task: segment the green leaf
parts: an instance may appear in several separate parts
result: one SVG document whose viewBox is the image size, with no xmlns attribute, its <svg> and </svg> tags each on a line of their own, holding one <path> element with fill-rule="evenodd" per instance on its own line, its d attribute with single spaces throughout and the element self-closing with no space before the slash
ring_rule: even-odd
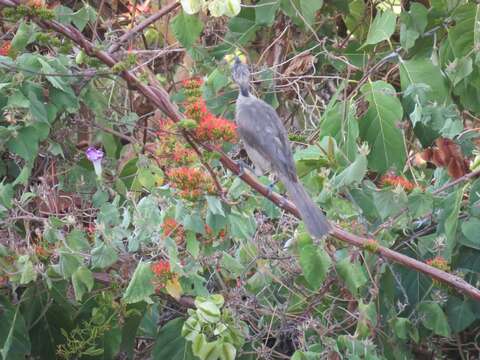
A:
<svg viewBox="0 0 480 360">
<path fill-rule="evenodd" d="M 365 305 L 361 299 L 358 304 L 358 309 L 359 317 L 356 328 L 355 335 L 361 338 L 367 338 L 373 335 L 373 332 L 377 324 L 377 317 L 376 304 L 375 302 L 371 302 Z"/>
<path fill-rule="evenodd" d="M 240 261 L 233 257 L 229 254 L 225 252 L 222 253 L 222 258 L 220 263 L 222 270 L 224 269 L 228 271 L 230 273 L 231 277 L 239 277 L 245 271 L 245 267 L 242 265 Z"/>
<path fill-rule="evenodd" d="M 182 328 L 185 320 L 180 317 L 170 321 L 163 326 L 158 333 L 152 352 L 153 360 L 161 360 L 165 359 L 174 360 L 194 360 L 195 358 L 192 353 L 189 345 L 181 334 Z"/>
<path fill-rule="evenodd" d="M 332 184 L 337 188 L 349 186 L 355 183 L 360 183 L 365 175 L 367 170 L 367 159 L 365 155 L 359 154 L 356 158 L 354 162 L 352 163 L 339 174 L 332 180 Z"/>
<path fill-rule="evenodd" d="M 34 40 L 35 36 L 36 25 L 32 22 L 27 23 L 27 22 L 22 21 L 19 26 L 11 42 L 11 47 L 19 52 L 23 51 L 28 44 Z"/>
<path fill-rule="evenodd" d="M 461 58 L 472 52 L 472 50 L 480 48 L 480 26 L 479 22 L 480 16 L 480 5 L 472 3 L 468 3 L 458 7 L 453 13 L 452 16 L 455 21 L 455 25 L 448 32 L 448 44 L 452 50 L 455 58 Z"/>
<path fill-rule="evenodd" d="M 203 29 L 203 24 L 198 17 L 193 15 L 189 15 L 182 11 L 172 20 L 171 24 L 173 33 L 179 42 L 187 49 L 192 47 L 192 46 L 200 35 Z"/>
<path fill-rule="evenodd" d="M 299 258 L 301 267 L 305 278 L 314 291 L 319 289 L 324 281 L 327 275 L 331 265 L 331 260 L 329 256 L 321 246 L 309 245 L 305 245 L 300 248 L 299 253 Z"/>
<path fill-rule="evenodd" d="M 393 11 L 387 10 L 382 13 L 377 14 L 369 29 L 365 43 L 361 46 L 363 47 L 367 45 L 373 45 L 385 40 L 388 40 L 395 31 L 396 19 L 396 15 Z"/>
<path fill-rule="evenodd" d="M 348 2 L 348 14 L 345 18 L 345 23 L 349 31 L 360 41 L 364 40 L 366 38 L 369 28 L 368 24 L 370 23 L 370 12 L 367 8 L 367 6 L 363 0 L 354 0 Z"/>
<path fill-rule="evenodd" d="M 473 62 L 472 57 L 469 56 L 461 58 L 457 58 L 451 63 L 447 66 L 446 70 L 446 74 L 453 84 L 455 86 L 470 75 L 473 71 Z"/>
<path fill-rule="evenodd" d="M 226 16 L 233 17 L 237 16 L 240 13 L 241 9 L 241 0 L 224 0 L 225 4 L 225 11 L 224 13 Z"/>
<path fill-rule="evenodd" d="M 240 45 L 245 45 L 254 39 L 257 33 L 259 26 L 255 22 L 255 13 L 253 8 L 247 9 L 244 8 L 241 13 L 237 16 L 231 19 L 228 25 L 229 31 L 226 35 L 226 41 L 233 43 L 237 43 Z"/>
<path fill-rule="evenodd" d="M 144 301 L 139 303 L 131 304 L 127 305 L 126 309 L 127 317 L 122 325 L 121 334 L 121 341 L 120 348 L 123 353 L 126 354 L 129 360 L 133 360 L 136 347 L 136 337 L 139 332 L 139 327 L 143 318 L 147 308 L 147 305 Z"/>
<path fill-rule="evenodd" d="M 424 302 L 419 305 L 418 310 L 420 313 L 420 318 L 424 326 L 428 329 L 432 330 L 435 334 L 446 337 L 450 336 L 450 327 L 448 323 L 447 319 L 442 309 L 438 303 L 428 302 Z"/>
<path fill-rule="evenodd" d="M 470 218 L 470 219 L 462 223 L 461 228 L 462 232 L 466 239 L 462 241 L 462 245 L 468 246 L 480 250 L 480 238 L 478 232 L 480 228 L 480 219 L 476 218 Z"/>
<path fill-rule="evenodd" d="M 183 9 L 187 14 L 192 15 L 198 13 L 202 8 L 203 3 L 204 5 L 204 0 L 181 0 L 181 4 Z"/>
<path fill-rule="evenodd" d="M 235 360 L 237 351 L 235 347 L 231 344 L 226 342 L 224 342 L 220 344 L 219 351 L 219 359 L 224 360 Z"/>
<path fill-rule="evenodd" d="M 125 303 L 130 304 L 142 301 L 149 303 L 153 303 L 150 297 L 155 291 L 152 281 L 154 276 L 152 272 L 150 267 L 150 263 L 140 261 L 124 294 L 122 299 Z"/>
<path fill-rule="evenodd" d="M 307 22 L 307 23 L 311 25 L 314 24 L 317 12 L 323 5 L 323 0 L 300 0 L 300 9 L 299 9 L 301 13 Z"/>
<path fill-rule="evenodd" d="M 383 189 L 373 193 L 374 204 L 382 220 L 384 220 L 390 216 L 394 215 L 401 211 L 401 209 L 407 205 L 407 199 L 406 195 L 404 191 L 396 192 L 389 189 Z"/>
<path fill-rule="evenodd" d="M 400 42 L 403 48 L 407 50 L 414 46 L 415 42 L 418 38 L 425 30 L 428 23 L 428 10 L 422 4 L 418 3 L 412 3 L 408 12 L 402 12 L 400 16 L 401 20 L 400 31 Z"/>
<path fill-rule="evenodd" d="M 159 167 L 151 165 L 152 166 L 138 168 L 137 177 L 138 182 L 147 190 L 150 191 L 154 190 L 159 184 L 163 181 L 164 175 L 162 171 Z"/>
<path fill-rule="evenodd" d="M 250 217 L 234 211 L 228 216 L 231 231 L 230 232 L 232 236 L 237 238 L 246 240 L 251 239 L 256 229 L 256 224 L 254 220 Z"/>
<path fill-rule="evenodd" d="M 408 209 L 410 214 L 413 218 L 417 218 L 425 215 L 432 211 L 433 207 L 433 195 L 428 192 L 423 192 L 421 189 L 415 188 L 408 197 Z"/>
<path fill-rule="evenodd" d="M 202 360 L 211 360 L 218 359 L 217 341 L 212 342 L 208 342 L 206 336 L 203 334 L 198 334 L 195 338 L 192 344 L 192 350 L 193 354 L 197 356 Z"/>
<path fill-rule="evenodd" d="M 400 317 L 398 317 L 393 319 L 392 323 L 394 332 L 397 337 L 403 340 L 407 340 L 408 338 L 409 330 L 411 326 L 411 323 L 409 319 Z"/>
<path fill-rule="evenodd" d="M 71 15 L 71 21 L 80 31 L 84 31 L 83 30 L 89 21 L 90 17 L 89 10 L 90 6 L 86 5 L 84 5 L 81 9 Z"/>
<path fill-rule="evenodd" d="M 93 276 L 91 272 L 87 267 L 81 266 L 75 272 L 72 276 L 72 283 L 75 295 L 75 299 L 80 302 L 86 292 L 90 292 L 93 288 L 94 284 L 94 280 Z"/>
<path fill-rule="evenodd" d="M 70 232 L 66 238 L 66 242 L 70 249 L 81 252 L 82 251 L 87 251 L 90 247 L 89 243 L 84 232 L 77 229 L 75 229 Z"/>
<path fill-rule="evenodd" d="M 368 112 L 359 120 L 360 136 L 363 140 L 367 141 L 371 149 L 369 156 L 368 154 L 369 167 L 373 170 L 383 173 L 393 167 L 402 171 L 406 158 L 403 135 L 398 126 L 402 119 L 403 114 L 403 110 L 399 100 L 397 99 L 394 88 L 389 84 L 383 81 L 378 81 L 374 82 L 370 82 L 362 86 L 361 90 L 369 104 Z"/>
<path fill-rule="evenodd" d="M 280 5 L 280 0 L 261 0 L 256 4 L 255 11 L 255 20 L 256 24 L 260 25 L 271 26 L 275 19 L 276 12 Z"/>
<path fill-rule="evenodd" d="M 404 91 L 412 84 L 427 84 L 431 89 L 426 100 L 435 101 L 441 104 L 450 103 L 449 91 L 445 79 L 439 67 L 433 64 L 430 59 L 421 58 L 407 61 L 400 60 L 400 77 L 402 90 Z M 412 111 L 414 106 L 410 106 Z"/>
<path fill-rule="evenodd" d="M 186 215 L 183 219 L 182 224 L 185 230 L 189 230 L 195 233 L 201 234 L 205 235 L 205 226 L 204 222 L 197 212 L 192 214 Z"/>
<path fill-rule="evenodd" d="M 58 269 L 59 273 L 62 275 L 64 279 L 69 279 L 73 274 L 82 264 L 82 260 L 83 260 L 80 256 L 76 256 L 63 250 L 60 253 L 60 259 Z"/>
<path fill-rule="evenodd" d="M 194 302 L 197 308 L 196 313 L 203 322 L 214 323 L 219 322 L 221 314 L 219 307 L 212 301 L 207 300 L 205 301 L 198 301 L 198 299 Z"/>
<path fill-rule="evenodd" d="M 191 341 L 193 342 L 195 339 L 199 334 L 201 330 L 202 325 L 199 320 L 197 315 L 193 314 L 185 321 L 181 330 L 181 334 L 186 340 Z"/>
<path fill-rule="evenodd" d="M 212 214 L 218 215 L 225 216 L 225 214 L 223 208 L 222 203 L 219 198 L 220 197 L 212 196 L 206 196 L 208 207 Z"/>
<path fill-rule="evenodd" d="M 469 300 L 465 299 L 460 299 L 452 295 L 449 299 L 447 303 L 446 312 L 448 316 L 448 320 L 452 330 L 454 333 L 458 333 L 464 330 L 474 322 L 478 318 L 473 312 Z"/>
<path fill-rule="evenodd" d="M 46 77 L 49 82 L 50 82 L 52 86 L 64 92 L 66 91 L 67 84 L 63 81 L 61 77 L 55 76 L 48 76 Z M 45 73 L 55 73 L 56 69 L 54 68 L 46 61 L 41 57 L 38 57 L 38 61 L 42 66 L 42 72 Z"/>
<path fill-rule="evenodd" d="M 356 261 L 352 263 L 348 255 L 336 264 L 337 271 L 341 278 L 345 281 L 346 285 L 349 290 L 354 296 L 358 296 L 358 289 L 362 286 L 367 282 L 367 278 L 364 272 L 362 265 Z"/>
<path fill-rule="evenodd" d="M 26 284 L 30 282 L 35 281 L 37 277 L 37 273 L 34 268 L 34 266 L 28 255 L 23 255 L 19 257 L 17 261 L 17 265 L 19 269 L 20 275 L 19 283 L 22 284 Z"/>
<path fill-rule="evenodd" d="M 13 186 L 11 183 L 3 184 L 5 183 L 0 183 L 0 203 L 8 209 L 12 208 L 12 199 L 14 195 L 14 191 Z"/>
<path fill-rule="evenodd" d="M 38 153 L 38 145 L 39 141 L 38 132 L 36 128 L 32 126 L 28 126 L 18 131 L 16 137 L 10 139 L 7 144 L 9 151 L 10 151 L 20 156 L 27 161 L 31 161 L 35 159 Z"/>
<path fill-rule="evenodd" d="M 91 253 L 92 257 L 91 259 L 93 268 L 102 269 L 106 268 L 110 266 L 115 263 L 118 259 L 118 254 L 112 246 L 102 242 L 98 244 L 93 249 Z"/>
<path fill-rule="evenodd" d="M 323 0 L 281 0 L 281 8 L 285 14 L 291 18 L 295 24 L 301 27 L 305 27 L 305 25 L 312 26 L 315 20 L 317 11 L 321 8 L 323 4 Z"/>
<path fill-rule="evenodd" d="M 48 123 L 49 119 L 49 118 L 46 105 L 42 101 L 38 99 L 37 94 L 33 91 L 29 91 L 28 94 L 28 99 L 30 102 L 30 106 L 29 104 L 30 111 L 33 117 L 39 121 L 43 122 Z"/>
<path fill-rule="evenodd" d="M 20 311 L 20 305 L 17 305 L 15 312 L 10 304 L 6 303 L 3 298 L 0 298 L 0 321 L 2 325 L 0 328 L 0 354 L 3 360 L 22 360 L 26 359 L 31 350 L 30 340 L 28 335 L 29 333 L 25 323 L 25 321 Z"/>
<path fill-rule="evenodd" d="M 464 188 L 460 188 L 450 194 L 442 200 L 442 209 L 438 221 L 437 234 L 446 237 L 446 243 L 442 255 L 445 259 L 450 260 L 454 249 L 457 244 L 457 236 L 458 218 L 463 198 Z"/>
</svg>

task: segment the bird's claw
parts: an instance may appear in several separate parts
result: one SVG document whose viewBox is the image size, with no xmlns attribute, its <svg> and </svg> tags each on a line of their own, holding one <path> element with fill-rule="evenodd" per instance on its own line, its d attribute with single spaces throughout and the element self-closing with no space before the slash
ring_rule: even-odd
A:
<svg viewBox="0 0 480 360">
<path fill-rule="evenodd" d="M 237 163 L 237 165 L 239 169 L 238 176 L 240 177 L 244 175 L 245 173 L 245 164 L 242 160 L 238 160 Z"/>
<path fill-rule="evenodd" d="M 273 189 L 276 183 L 277 182 L 273 182 L 268 185 L 267 186 L 267 196 L 271 196 L 273 192 Z"/>
</svg>

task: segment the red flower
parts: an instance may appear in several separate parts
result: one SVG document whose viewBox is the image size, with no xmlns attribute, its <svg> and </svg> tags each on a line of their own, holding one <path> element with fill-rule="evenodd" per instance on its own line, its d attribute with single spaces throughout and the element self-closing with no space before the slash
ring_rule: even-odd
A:
<svg viewBox="0 0 480 360">
<path fill-rule="evenodd" d="M 167 171 L 167 174 L 170 180 L 172 187 L 179 190 L 179 195 L 187 199 L 194 200 L 204 193 L 213 193 L 214 191 L 213 185 L 210 177 L 206 173 L 199 169 L 186 167 L 179 167 Z"/>
<path fill-rule="evenodd" d="M 170 265 L 168 261 L 164 260 L 159 260 L 161 261 L 156 262 L 151 265 L 151 269 L 152 271 L 155 275 L 160 277 L 161 276 L 167 275 L 171 273 Z"/>
<path fill-rule="evenodd" d="M 173 218 L 166 218 L 163 223 L 162 226 L 163 234 L 165 237 L 169 237 L 174 238 L 177 243 L 178 244 L 182 242 L 185 238 L 185 233 L 183 228 L 182 225 L 178 224 Z"/>
<path fill-rule="evenodd" d="M 185 91 L 185 95 L 189 98 L 198 98 L 200 97 L 202 92 L 201 89 L 203 82 L 200 78 L 190 78 L 192 79 L 183 80 L 183 86 Z"/>
<path fill-rule="evenodd" d="M 386 174 L 381 178 L 381 182 L 383 186 L 398 186 L 402 187 L 405 191 L 412 191 L 415 187 L 415 185 L 411 182 L 403 177 L 395 175 L 396 174 Z"/>
<path fill-rule="evenodd" d="M 175 145 L 175 149 L 172 155 L 173 157 L 174 162 L 181 165 L 185 164 L 185 165 L 193 163 L 197 158 L 197 154 L 192 149 L 188 149 L 186 148 L 182 145 L 178 143 Z"/>
<path fill-rule="evenodd" d="M 200 88 L 203 84 L 203 80 L 200 78 L 193 78 L 189 79 L 186 79 L 182 81 L 183 87 L 186 89 L 196 89 Z"/>
<path fill-rule="evenodd" d="M 205 103 L 203 99 L 200 98 L 191 102 L 189 102 L 186 106 L 185 110 L 185 114 L 187 118 L 190 118 L 198 122 L 199 122 L 208 114 L 209 114 Z"/>
<path fill-rule="evenodd" d="M 3 56 L 9 56 L 9 54 L 11 47 L 11 43 L 10 41 L 6 41 L 0 48 L 0 55 Z"/>
<path fill-rule="evenodd" d="M 430 259 L 426 261 L 426 264 L 434 267 L 447 272 L 450 271 L 450 267 L 447 260 L 444 258 L 440 256 L 436 256 L 435 258 Z"/>
<path fill-rule="evenodd" d="M 227 142 L 235 142 L 237 138 L 236 129 L 236 125 L 232 122 L 222 118 L 218 118 L 212 115 L 213 114 L 208 114 L 201 120 L 199 126 L 195 130 L 196 137 L 201 141 L 207 141 L 216 142 L 220 141 Z"/>
</svg>

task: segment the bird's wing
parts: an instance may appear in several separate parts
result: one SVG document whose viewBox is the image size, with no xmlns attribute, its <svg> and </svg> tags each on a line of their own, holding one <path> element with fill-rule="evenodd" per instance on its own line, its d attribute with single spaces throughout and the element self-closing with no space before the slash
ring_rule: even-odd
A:
<svg viewBox="0 0 480 360">
<path fill-rule="evenodd" d="M 240 135 L 245 143 L 256 150 L 259 154 L 272 163 L 272 167 L 276 172 L 280 172 L 293 180 L 296 179 L 296 170 L 286 130 L 274 109 L 266 103 L 256 98 L 255 101 L 246 106 L 242 106 L 239 112 L 237 110 L 237 124 Z"/>
</svg>

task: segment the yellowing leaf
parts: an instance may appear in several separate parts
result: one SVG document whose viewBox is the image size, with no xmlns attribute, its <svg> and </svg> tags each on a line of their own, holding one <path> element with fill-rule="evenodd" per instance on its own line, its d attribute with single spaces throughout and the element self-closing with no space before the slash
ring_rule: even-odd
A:
<svg viewBox="0 0 480 360">
<path fill-rule="evenodd" d="M 174 299 L 179 300 L 183 292 L 183 291 L 177 277 L 174 277 L 173 279 L 166 282 L 165 289 L 169 295 L 173 297 Z"/>
</svg>

